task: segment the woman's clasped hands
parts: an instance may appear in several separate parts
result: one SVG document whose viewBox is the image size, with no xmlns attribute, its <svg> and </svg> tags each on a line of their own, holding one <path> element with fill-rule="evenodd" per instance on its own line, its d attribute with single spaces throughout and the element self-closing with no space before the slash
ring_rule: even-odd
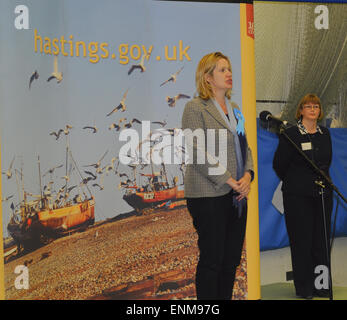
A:
<svg viewBox="0 0 347 320">
<path fill-rule="evenodd" d="M 236 199 L 239 201 L 240 201 L 245 198 L 248 199 L 248 195 L 250 191 L 251 181 L 251 174 L 247 171 L 241 179 L 237 180 L 236 180 L 231 177 L 227 180 L 227 184 L 229 184 L 232 188 L 234 190 L 239 194 Z"/>
</svg>

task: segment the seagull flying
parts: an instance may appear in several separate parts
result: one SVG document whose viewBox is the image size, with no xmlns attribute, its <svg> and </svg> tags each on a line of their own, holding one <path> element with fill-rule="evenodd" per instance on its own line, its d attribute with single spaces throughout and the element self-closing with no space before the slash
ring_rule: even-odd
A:
<svg viewBox="0 0 347 320">
<path fill-rule="evenodd" d="M 29 83 L 29 90 L 31 87 L 31 85 L 34 80 L 39 78 L 39 75 L 37 71 L 35 69 L 35 72 L 31 75 Z"/>
<path fill-rule="evenodd" d="M 121 110 L 123 113 L 126 109 L 125 100 L 129 89 L 127 89 L 125 93 L 123 95 L 122 99 L 117 107 L 114 108 L 111 112 L 106 115 L 109 116 L 113 113 L 119 111 L 117 110 Z"/>
<path fill-rule="evenodd" d="M 91 175 L 92 176 L 92 180 L 96 180 L 97 178 L 92 172 L 88 171 L 84 171 L 85 173 Z"/>
<path fill-rule="evenodd" d="M 177 128 L 169 128 L 165 129 L 156 129 L 156 132 L 160 133 L 161 136 L 165 136 L 170 135 L 174 137 L 174 136 L 178 136 L 178 135 L 181 131 L 181 129 Z M 160 140 L 159 142 L 161 142 Z"/>
<path fill-rule="evenodd" d="M 127 182 L 125 182 L 121 181 L 118 186 L 118 190 L 119 189 L 123 187 L 128 187 L 129 186 Z"/>
<path fill-rule="evenodd" d="M 56 138 L 56 140 L 58 140 L 60 136 L 61 133 L 65 133 L 63 134 L 68 135 L 69 133 L 69 129 L 72 129 L 73 127 L 67 124 L 65 127 L 65 129 L 59 129 L 59 131 L 58 132 L 54 132 L 54 131 L 50 133 L 50 135 L 54 135 Z"/>
<path fill-rule="evenodd" d="M 98 168 L 100 167 L 101 163 L 101 162 L 108 152 L 108 149 L 101 158 L 100 160 L 93 164 L 83 166 L 85 167 L 89 167 L 91 166 L 97 169 Z"/>
<path fill-rule="evenodd" d="M 158 124 L 162 127 L 166 126 L 167 123 L 165 119 L 163 122 L 157 121 L 151 122 L 154 124 Z"/>
<path fill-rule="evenodd" d="M 96 173 L 98 174 L 102 174 L 104 169 L 104 168 L 99 167 L 96 169 Z"/>
<path fill-rule="evenodd" d="M 65 135 L 68 135 L 69 133 L 69 129 L 72 129 L 73 127 L 67 124 L 65 127 L 65 129 L 63 131 Z"/>
<path fill-rule="evenodd" d="M 63 129 L 59 129 L 59 131 L 58 132 L 54 132 L 54 131 L 50 133 L 50 135 L 54 135 L 56 138 L 56 140 L 58 140 L 60 136 L 61 133 L 65 131 Z"/>
<path fill-rule="evenodd" d="M 116 131 L 119 131 L 120 130 L 120 126 L 114 123 L 110 125 L 108 129 L 111 130 L 112 129 L 116 129 Z"/>
<path fill-rule="evenodd" d="M 70 193 L 76 186 L 77 188 L 77 185 L 73 185 L 75 186 L 72 186 L 67 189 L 67 193 Z"/>
<path fill-rule="evenodd" d="M 183 94 L 179 94 L 173 97 L 166 96 L 168 97 L 166 97 L 166 101 L 167 101 L 169 106 L 172 107 L 174 107 L 178 99 L 185 98 L 190 98 L 190 96 Z"/>
<path fill-rule="evenodd" d="M 91 177 L 86 177 L 88 178 L 85 178 L 81 181 L 80 186 L 85 185 L 90 181 L 92 180 L 96 180 Z"/>
<path fill-rule="evenodd" d="M 105 169 L 106 175 L 110 170 L 114 170 L 114 162 L 118 159 L 115 157 L 111 159 L 111 164 L 106 165 L 103 169 Z"/>
<path fill-rule="evenodd" d="M 137 123 L 141 124 L 142 122 L 139 120 L 135 118 L 134 118 L 128 123 L 124 124 L 125 129 L 126 128 L 128 128 L 132 127 L 132 125 L 134 122 Z"/>
<path fill-rule="evenodd" d="M 96 186 L 100 188 L 100 191 L 104 189 L 104 187 L 99 185 L 100 184 L 95 183 L 91 185 L 94 187 L 96 187 Z"/>
<path fill-rule="evenodd" d="M 146 69 L 144 65 L 144 59 L 146 58 L 148 61 L 149 55 L 143 54 L 141 60 L 140 64 L 134 65 L 132 65 L 128 72 L 128 76 L 129 75 L 133 72 L 133 70 L 137 69 L 141 69 L 140 70 L 142 74 Z"/>
<path fill-rule="evenodd" d="M 57 169 L 63 167 L 63 165 L 60 165 L 56 166 L 52 168 L 50 168 L 47 172 L 43 174 L 43 177 L 47 175 L 48 173 L 52 174 L 56 168 Z"/>
<path fill-rule="evenodd" d="M 98 129 L 97 130 L 96 126 L 91 127 L 93 126 L 86 126 L 82 128 L 85 129 L 90 129 L 94 131 L 91 133 L 96 133 Z"/>
<path fill-rule="evenodd" d="M 57 81 L 57 83 L 60 83 L 62 81 L 63 77 L 63 73 L 58 71 L 58 62 L 56 54 L 54 57 L 53 71 L 51 75 L 47 80 L 48 82 L 53 79 L 55 78 Z"/>
<path fill-rule="evenodd" d="M 60 178 L 64 179 L 67 183 L 70 179 L 69 176 L 64 176 Z"/>
<path fill-rule="evenodd" d="M 6 198 L 2 199 L 2 202 L 6 201 L 5 202 L 7 201 L 13 197 L 13 195 L 9 195 L 11 196 L 5 197 Z"/>
<path fill-rule="evenodd" d="M 169 79 L 163 82 L 160 86 L 162 86 L 171 81 L 174 83 L 176 82 L 177 75 L 182 71 L 183 67 L 179 69 L 176 73 L 171 75 Z"/>
<path fill-rule="evenodd" d="M 15 156 L 14 156 L 10 164 L 10 166 L 6 172 L 1 172 L 7 176 L 7 179 L 10 179 L 12 176 L 12 168 L 15 158 Z"/>
</svg>

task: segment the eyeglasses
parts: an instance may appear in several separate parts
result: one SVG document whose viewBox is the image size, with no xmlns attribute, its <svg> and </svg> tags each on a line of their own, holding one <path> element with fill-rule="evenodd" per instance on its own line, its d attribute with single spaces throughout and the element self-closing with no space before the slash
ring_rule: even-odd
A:
<svg viewBox="0 0 347 320">
<path fill-rule="evenodd" d="M 320 109 L 320 106 L 318 105 L 305 105 L 304 104 L 303 109 L 309 110 L 307 109 L 314 109 L 315 110 Z"/>
</svg>

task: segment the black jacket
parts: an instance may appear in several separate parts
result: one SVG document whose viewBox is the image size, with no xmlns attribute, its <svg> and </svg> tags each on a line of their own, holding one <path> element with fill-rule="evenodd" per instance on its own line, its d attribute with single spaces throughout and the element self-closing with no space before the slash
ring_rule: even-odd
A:
<svg viewBox="0 0 347 320">
<path fill-rule="evenodd" d="M 301 195 L 302 196 L 319 196 L 319 188 L 315 183 L 316 179 L 324 181 L 314 170 L 299 152 L 287 140 L 285 136 L 280 135 L 279 140 L 279 144 L 275 153 L 273 161 L 273 167 L 279 178 L 283 181 L 282 190 L 284 193 Z M 320 169 L 329 177 L 329 169 L 332 158 L 332 146 L 330 134 L 327 128 L 320 126 L 318 131 L 314 134 L 304 134 L 297 125 L 289 128 L 285 131 L 288 135 Z M 331 194 L 331 190 L 327 185 L 326 191 Z"/>
</svg>

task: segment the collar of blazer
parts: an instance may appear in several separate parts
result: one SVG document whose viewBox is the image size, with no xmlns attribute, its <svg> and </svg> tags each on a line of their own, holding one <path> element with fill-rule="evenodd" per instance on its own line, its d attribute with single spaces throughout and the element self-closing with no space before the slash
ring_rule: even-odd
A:
<svg viewBox="0 0 347 320">
<path fill-rule="evenodd" d="M 301 119 L 300 118 L 297 122 L 297 126 L 301 135 L 309 134 L 308 133 L 308 132 L 304 126 Z M 319 132 L 320 134 L 324 134 L 323 133 L 320 127 L 319 126 L 318 124 L 316 127 L 317 128 L 317 132 Z"/>
<path fill-rule="evenodd" d="M 224 120 L 211 99 L 205 100 L 199 98 L 204 106 L 205 106 L 205 110 L 210 113 L 213 118 L 230 131 L 231 131 L 231 129 L 229 125 Z M 234 111 L 234 108 L 237 108 L 238 110 L 238 106 L 233 102 L 229 103 L 231 104 L 232 111 Z M 235 117 L 234 113 L 232 115 L 228 115 Z M 237 118 L 236 121 L 237 122 L 238 122 Z"/>
</svg>

